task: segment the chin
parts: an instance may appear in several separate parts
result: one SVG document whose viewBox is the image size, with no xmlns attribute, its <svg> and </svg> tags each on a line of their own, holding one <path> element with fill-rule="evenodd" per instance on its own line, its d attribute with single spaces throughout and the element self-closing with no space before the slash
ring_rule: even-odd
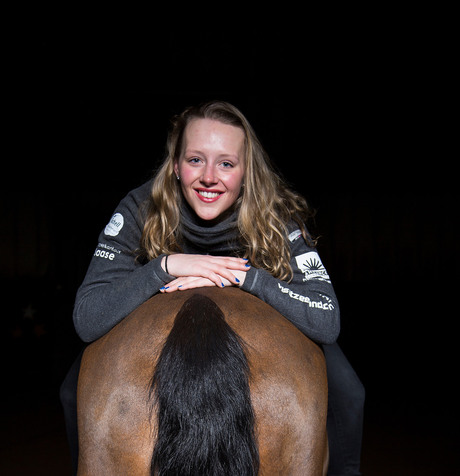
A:
<svg viewBox="0 0 460 476">
<path fill-rule="evenodd" d="M 222 213 L 208 211 L 196 210 L 195 211 L 195 212 L 200 219 L 208 221 L 216 220 L 220 215 Z"/>
</svg>

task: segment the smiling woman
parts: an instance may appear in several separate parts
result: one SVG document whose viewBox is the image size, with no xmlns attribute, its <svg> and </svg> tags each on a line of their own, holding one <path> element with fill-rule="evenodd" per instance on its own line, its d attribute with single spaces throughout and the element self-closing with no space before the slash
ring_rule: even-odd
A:
<svg viewBox="0 0 460 476">
<path fill-rule="evenodd" d="M 210 119 L 196 119 L 189 123 L 185 130 L 183 149 L 174 164 L 174 170 L 181 184 L 181 190 L 187 202 L 197 215 L 204 220 L 214 220 L 231 207 L 236 201 L 240 193 L 244 175 L 244 169 L 245 137 L 242 129 L 234 126 Z"/>
</svg>

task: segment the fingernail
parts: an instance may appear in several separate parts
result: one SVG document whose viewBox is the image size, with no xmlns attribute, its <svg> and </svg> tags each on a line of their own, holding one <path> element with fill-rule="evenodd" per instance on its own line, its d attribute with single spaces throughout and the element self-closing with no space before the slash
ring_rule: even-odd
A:
<svg viewBox="0 0 460 476">
<path fill-rule="evenodd" d="M 250 267 L 250 264 L 246 263 L 248 264 L 245 264 L 245 267 Z"/>
<path fill-rule="evenodd" d="M 178 288 L 181 288 L 182 286 L 183 285 L 178 285 Z"/>
<path fill-rule="evenodd" d="M 238 283 L 241 281 L 239 279 L 235 277 L 235 281 Z"/>
<path fill-rule="evenodd" d="M 224 287 L 224 283 L 222 281 L 221 286 Z"/>
</svg>

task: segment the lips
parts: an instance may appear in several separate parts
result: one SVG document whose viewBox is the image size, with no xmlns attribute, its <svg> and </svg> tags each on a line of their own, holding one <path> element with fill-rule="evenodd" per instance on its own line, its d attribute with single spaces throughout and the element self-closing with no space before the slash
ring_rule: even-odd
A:
<svg viewBox="0 0 460 476">
<path fill-rule="evenodd" d="M 206 203 L 210 203 L 214 202 L 219 199 L 223 192 L 215 190 L 197 189 L 195 189 L 195 192 L 198 198 L 202 201 Z"/>
</svg>

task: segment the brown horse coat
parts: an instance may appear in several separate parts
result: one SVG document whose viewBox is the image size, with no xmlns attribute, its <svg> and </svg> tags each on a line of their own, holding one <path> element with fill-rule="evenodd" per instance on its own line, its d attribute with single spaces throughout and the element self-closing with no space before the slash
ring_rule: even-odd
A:
<svg viewBox="0 0 460 476">
<path fill-rule="evenodd" d="M 142 305 L 103 337 L 90 345 L 84 354 L 78 383 L 79 475 L 148 475 L 156 436 L 156 418 L 150 418 L 149 386 L 155 366 L 165 340 L 173 325 L 175 317 L 186 300 L 196 293 L 204 294 L 215 302 L 222 311 L 227 322 L 246 344 L 246 354 L 249 361 L 251 398 L 256 420 L 256 432 L 260 457 L 260 475 L 324 475 L 327 462 L 327 437 L 326 433 L 327 387 L 325 361 L 321 350 L 275 310 L 257 298 L 236 288 L 201 288 L 187 291 L 156 295 Z"/>
</svg>

